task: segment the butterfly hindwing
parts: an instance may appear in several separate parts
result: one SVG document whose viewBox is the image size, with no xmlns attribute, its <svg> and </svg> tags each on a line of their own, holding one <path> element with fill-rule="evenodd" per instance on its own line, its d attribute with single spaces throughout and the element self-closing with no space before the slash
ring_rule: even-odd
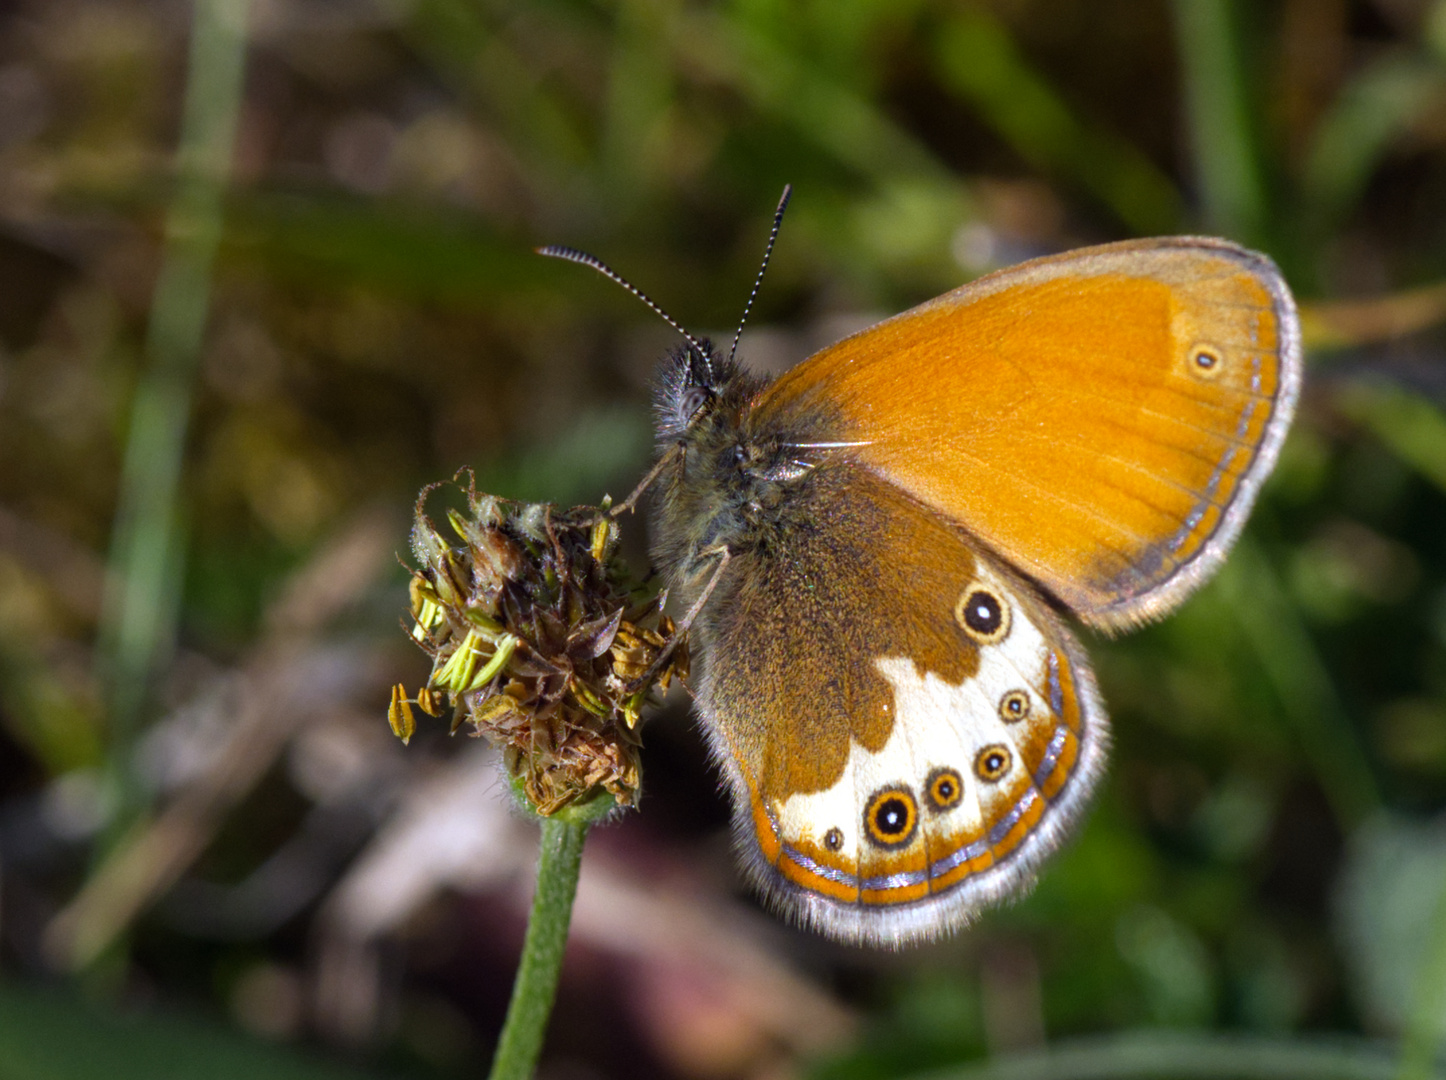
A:
<svg viewBox="0 0 1446 1080">
<path fill-rule="evenodd" d="M 823 463 L 792 493 L 782 526 L 767 541 L 734 553 L 699 625 L 704 666 L 698 702 L 735 793 L 738 837 L 754 877 L 779 906 L 838 937 L 890 944 L 946 932 L 982 908 L 1020 890 L 1077 817 L 1104 759 L 1107 725 L 1083 651 L 1029 587 L 936 513 L 854 463 Z"/>
</svg>

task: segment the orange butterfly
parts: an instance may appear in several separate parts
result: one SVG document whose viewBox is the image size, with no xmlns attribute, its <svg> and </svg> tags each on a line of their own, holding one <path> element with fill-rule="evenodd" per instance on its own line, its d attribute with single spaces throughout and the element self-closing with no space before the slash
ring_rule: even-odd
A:
<svg viewBox="0 0 1446 1080">
<path fill-rule="evenodd" d="M 1183 237 L 1110 244 L 1031 261 L 984 277 L 822 350 L 770 384 L 692 336 L 663 362 L 657 406 L 661 472 L 653 555 L 671 590 L 686 603 L 702 664 L 696 699 L 711 748 L 734 793 L 736 837 L 750 875 L 779 908 L 835 938 L 886 945 L 934 937 L 964 925 L 984 907 L 1022 891 L 1079 818 L 1104 767 L 1109 726 L 1086 655 L 1055 609 L 1102 630 L 1123 630 L 1172 610 L 1220 565 L 1276 459 L 1298 397 L 1302 367 L 1298 321 L 1291 294 L 1271 260 L 1222 240 Z M 589 264 L 622 281 L 599 262 L 568 248 L 542 251 Z"/>
</svg>

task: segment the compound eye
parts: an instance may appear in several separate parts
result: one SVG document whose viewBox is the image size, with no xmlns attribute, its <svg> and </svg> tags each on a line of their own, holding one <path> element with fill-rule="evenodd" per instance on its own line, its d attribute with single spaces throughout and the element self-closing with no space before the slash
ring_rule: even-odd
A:
<svg viewBox="0 0 1446 1080">
<path fill-rule="evenodd" d="M 690 419 L 704 406 L 710 401 L 713 395 L 707 387 L 701 386 L 690 386 L 683 392 L 680 402 L 682 412 Z"/>
</svg>

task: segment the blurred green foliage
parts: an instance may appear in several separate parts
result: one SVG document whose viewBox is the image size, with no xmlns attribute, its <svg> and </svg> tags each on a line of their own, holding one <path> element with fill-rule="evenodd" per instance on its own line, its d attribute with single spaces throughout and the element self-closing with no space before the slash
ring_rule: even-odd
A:
<svg viewBox="0 0 1446 1080">
<path fill-rule="evenodd" d="M 369 1074 L 324 1062 L 318 1058 L 286 1051 L 254 1038 L 246 1038 L 213 1022 L 183 1015 L 127 1017 L 76 998 L 51 991 L 22 990 L 0 986 L 0 1074 L 8 1080 L 29 1080 L 44 1077 L 110 1077 L 116 1080 L 188 1080 L 203 1076 L 216 1080 L 245 1080 L 261 1075 L 277 1080 L 361 1080 Z"/>
<path fill-rule="evenodd" d="M 1219 579 L 1169 621 L 1125 639 L 1090 643 L 1118 736 L 1109 780 L 1079 839 L 1046 871 L 1036 894 L 949 943 L 899 956 L 860 954 L 789 936 L 790 952 L 861 1018 L 856 1040 L 821 1053 L 683 1059 L 652 1042 L 624 992 L 607 996 L 614 1029 L 583 1050 L 565 1032 L 588 1028 L 564 985 L 556 1072 L 650 1076 L 805 1073 L 878 1078 L 1033 1050 L 1044 1040 L 1154 1028 L 1271 1036 L 1287 1049 L 1321 1032 L 1407 1039 L 1406 1075 L 1428 1076 L 1441 1023 L 1445 862 L 1434 823 L 1446 802 L 1446 346 L 1438 291 L 1407 310 L 1390 297 L 1446 280 L 1446 4 L 1436 0 L 989 0 L 736 0 L 732 1 L 277 0 L 249 5 L 245 80 L 229 174 L 207 173 L 223 219 L 179 447 L 130 479 L 144 493 L 176 472 L 174 591 L 152 590 L 159 641 L 134 738 L 115 723 L 100 628 L 132 412 L 155 353 L 155 301 L 179 167 L 190 5 L 127 0 L 17 0 L 0 17 L 0 831 L 0 963 L 11 981 L 47 971 L 46 927 L 122 839 L 104 776 L 136 776 L 135 821 L 166 805 L 167 789 L 143 780 L 148 728 L 273 641 L 282 587 L 368 506 L 404 513 L 420 486 L 474 465 L 484 486 L 510 497 L 572 501 L 625 492 L 647 464 L 650 365 L 672 339 L 621 291 L 529 251 L 554 241 L 592 249 L 698 332 L 728 333 L 752 282 L 769 211 L 786 181 L 797 193 L 742 353 L 775 371 L 868 317 L 897 311 L 997 265 L 1087 242 L 1163 232 L 1217 232 L 1268 250 L 1308 304 L 1314 346 L 1300 418 L 1245 539 Z M 246 943 L 195 929 L 164 906 L 132 923 L 86 985 L 118 1003 L 184 999 L 285 1039 L 319 1030 L 256 1008 L 245 971 L 305 971 L 316 902 Z M 510 955 L 461 979 L 423 927 L 421 958 L 391 978 L 396 1006 L 373 1047 L 390 1065 L 422 1075 L 461 1075 L 487 1054 Z M 308 799 L 273 765 L 218 820 L 189 884 L 235 883 L 304 828 Z M 719 796 L 676 716 L 655 757 L 634 843 L 692 843 L 719 835 Z M 0 1013 L 0 1076 L 120 1075 L 82 1047 L 88 1013 L 6 991 Z M 401 568 L 336 619 L 329 641 L 387 657 L 336 706 L 383 716 L 386 685 L 417 663 L 397 629 Z M 191 1075 L 283 1070 L 234 1045 L 157 1030 L 145 1035 L 197 1054 Z M 115 1060 L 147 1054 L 116 1034 Z"/>
</svg>

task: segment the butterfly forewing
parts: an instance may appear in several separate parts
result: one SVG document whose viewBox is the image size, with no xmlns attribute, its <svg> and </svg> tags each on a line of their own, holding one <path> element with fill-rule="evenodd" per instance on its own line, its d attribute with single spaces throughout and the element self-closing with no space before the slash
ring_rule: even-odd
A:
<svg viewBox="0 0 1446 1080">
<path fill-rule="evenodd" d="M 853 336 L 803 362 L 772 385 L 758 403 L 757 415 L 787 427 L 791 417 L 829 411 L 832 439 L 861 442 L 858 459 L 956 522 L 1095 625 L 1124 626 L 1166 611 L 1210 573 L 1240 529 L 1262 479 L 1269 472 L 1294 409 L 1300 378 L 1299 334 L 1290 294 L 1269 260 L 1221 241 L 1183 238 L 1117 244 L 1044 259 L 996 273 Z"/>
</svg>

